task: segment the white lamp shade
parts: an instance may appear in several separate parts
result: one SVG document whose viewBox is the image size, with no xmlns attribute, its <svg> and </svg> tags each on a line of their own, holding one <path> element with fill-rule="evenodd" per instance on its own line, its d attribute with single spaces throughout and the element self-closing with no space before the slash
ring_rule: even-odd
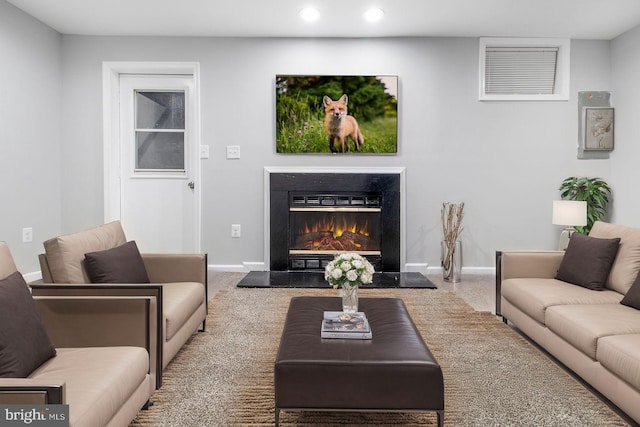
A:
<svg viewBox="0 0 640 427">
<path fill-rule="evenodd" d="M 578 201 L 556 200 L 553 203 L 553 213 L 552 224 L 556 225 L 571 226 L 585 226 L 587 223 L 587 201 Z"/>
</svg>

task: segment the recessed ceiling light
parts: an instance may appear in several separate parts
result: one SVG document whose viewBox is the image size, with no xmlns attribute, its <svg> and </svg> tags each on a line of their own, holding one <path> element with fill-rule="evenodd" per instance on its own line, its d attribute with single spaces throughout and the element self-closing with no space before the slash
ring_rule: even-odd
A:
<svg viewBox="0 0 640 427">
<path fill-rule="evenodd" d="M 304 20 L 308 22 L 312 22 L 318 20 L 320 15 L 320 12 L 316 9 L 312 7 L 306 7 L 299 12 L 300 17 Z"/>
<path fill-rule="evenodd" d="M 380 20 L 381 20 L 384 15 L 384 11 L 382 9 L 378 8 L 371 8 L 366 11 L 363 15 L 363 17 L 366 21 L 371 22 L 376 22 Z"/>
</svg>

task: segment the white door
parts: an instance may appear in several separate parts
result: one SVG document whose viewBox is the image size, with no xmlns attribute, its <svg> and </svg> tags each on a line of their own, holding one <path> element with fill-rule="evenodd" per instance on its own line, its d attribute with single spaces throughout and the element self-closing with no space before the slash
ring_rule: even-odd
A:
<svg viewBox="0 0 640 427">
<path fill-rule="evenodd" d="M 120 218 L 128 240 L 135 240 L 141 251 L 160 253 L 187 253 L 199 251 L 199 225 L 197 213 L 199 188 L 198 177 L 198 150 L 196 146 L 196 123 L 194 103 L 194 84 L 192 76 L 142 75 L 120 75 L 120 82 L 120 197 Z"/>
</svg>

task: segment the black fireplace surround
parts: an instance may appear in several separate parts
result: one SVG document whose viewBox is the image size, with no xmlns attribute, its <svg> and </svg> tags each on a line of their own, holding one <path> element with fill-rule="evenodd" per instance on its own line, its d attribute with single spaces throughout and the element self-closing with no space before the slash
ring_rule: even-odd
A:
<svg viewBox="0 0 640 427">
<path fill-rule="evenodd" d="M 340 172 L 308 173 L 290 173 L 269 173 L 270 259 L 269 271 L 251 271 L 237 284 L 239 288 L 270 287 L 313 288 L 327 288 L 328 284 L 324 277 L 323 268 L 333 256 L 323 245 L 319 251 L 312 250 L 307 254 L 304 243 L 298 242 L 299 230 L 296 224 L 299 220 L 299 212 L 312 217 L 315 212 L 339 212 L 338 217 L 344 212 L 353 212 L 356 217 L 362 212 L 374 212 L 373 229 L 355 236 L 353 242 L 359 245 L 359 239 L 368 238 L 375 243 L 360 246 L 358 251 L 371 261 L 376 271 L 369 287 L 380 288 L 413 288 L 432 289 L 437 287 L 419 272 L 401 272 L 401 234 L 401 175 L 397 173 L 344 173 Z M 343 240 L 345 235 L 342 230 L 328 237 L 331 246 L 337 240 L 348 247 L 349 240 Z M 313 204 L 319 207 L 334 206 L 337 209 L 310 209 Z M 347 231 L 360 234 L 357 227 Z M 315 249 L 315 239 L 310 248 Z M 289 224 L 292 216 L 294 225 Z"/>
<path fill-rule="evenodd" d="M 290 211 L 291 204 L 299 203 L 304 204 L 308 195 L 318 195 L 321 204 L 335 203 L 373 205 L 380 208 L 379 223 L 375 232 L 381 253 L 370 258 L 378 272 L 400 272 L 400 175 L 380 173 L 271 173 L 270 178 L 270 270 L 274 272 L 289 271 L 301 269 L 322 271 L 328 256 L 317 255 L 320 259 L 317 262 L 299 255 L 300 259 L 290 254 L 290 244 L 292 240 L 290 222 L 291 216 L 295 213 Z"/>
</svg>

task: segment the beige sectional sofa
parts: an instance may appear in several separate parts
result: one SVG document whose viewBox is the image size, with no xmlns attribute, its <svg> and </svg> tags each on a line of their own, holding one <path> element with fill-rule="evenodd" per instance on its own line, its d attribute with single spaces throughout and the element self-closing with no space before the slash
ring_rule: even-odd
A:
<svg viewBox="0 0 640 427">
<path fill-rule="evenodd" d="M 125 346 L 103 346 L 83 347 L 74 342 L 76 337 L 81 337 L 84 323 L 67 324 L 64 329 L 57 329 L 56 323 L 61 320 L 59 316 L 40 317 L 37 312 L 51 303 L 67 305 L 62 317 L 76 311 L 85 312 L 86 306 L 92 298 L 39 297 L 33 298 L 29 295 L 28 287 L 17 270 L 6 244 L 0 241 L 0 317 L 3 325 L 0 360 L 0 404 L 33 405 L 45 405 L 66 404 L 69 409 L 68 423 L 73 427 L 127 426 L 148 401 L 155 387 L 149 364 L 149 355 L 145 347 Z M 119 308 L 113 311 L 103 310 L 89 314 L 84 320 L 102 321 L 117 329 L 124 317 L 130 317 L 134 312 L 145 313 L 137 309 L 149 306 L 151 300 L 143 298 L 132 300 L 125 299 Z M 152 317 L 135 319 L 143 334 L 154 329 Z M 67 346 L 59 347 L 58 339 L 66 340 Z M 94 345 L 103 345 L 97 336 Z M 5 319 L 13 309 L 10 322 Z M 143 336 L 141 342 L 150 341 Z"/>
<path fill-rule="evenodd" d="M 605 289 L 593 290 L 557 279 L 569 267 L 575 267 L 577 273 L 589 273 L 591 265 L 571 266 L 567 260 L 563 263 L 563 257 L 576 254 L 571 248 L 572 240 L 566 252 L 546 252 L 502 251 L 496 253 L 496 313 L 519 329 L 615 404 L 636 421 L 640 422 L 640 310 L 620 303 L 627 293 L 637 298 L 640 287 L 640 229 L 597 222 L 588 236 L 600 239 L 620 238 L 619 246 L 603 283 Z"/>
<path fill-rule="evenodd" d="M 156 296 L 158 303 L 156 312 L 160 326 L 156 338 L 159 343 L 157 353 L 151 356 L 152 361 L 160 361 L 155 372 L 157 387 L 160 387 L 162 371 L 191 336 L 200 327 L 204 330 L 207 311 L 207 254 L 141 254 L 149 283 L 124 283 L 92 284 L 87 269 L 85 258 L 86 253 L 106 253 L 111 250 L 122 247 L 127 241 L 120 222 L 116 221 L 92 229 L 53 238 L 44 242 L 45 254 L 40 255 L 40 262 L 44 284 L 32 284 L 33 295 L 41 296 L 98 294 L 104 296 L 146 292 Z M 120 341 L 120 336 L 115 336 L 111 339 L 116 343 Z M 89 341 L 93 334 L 86 334 Z"/>
</svg>

